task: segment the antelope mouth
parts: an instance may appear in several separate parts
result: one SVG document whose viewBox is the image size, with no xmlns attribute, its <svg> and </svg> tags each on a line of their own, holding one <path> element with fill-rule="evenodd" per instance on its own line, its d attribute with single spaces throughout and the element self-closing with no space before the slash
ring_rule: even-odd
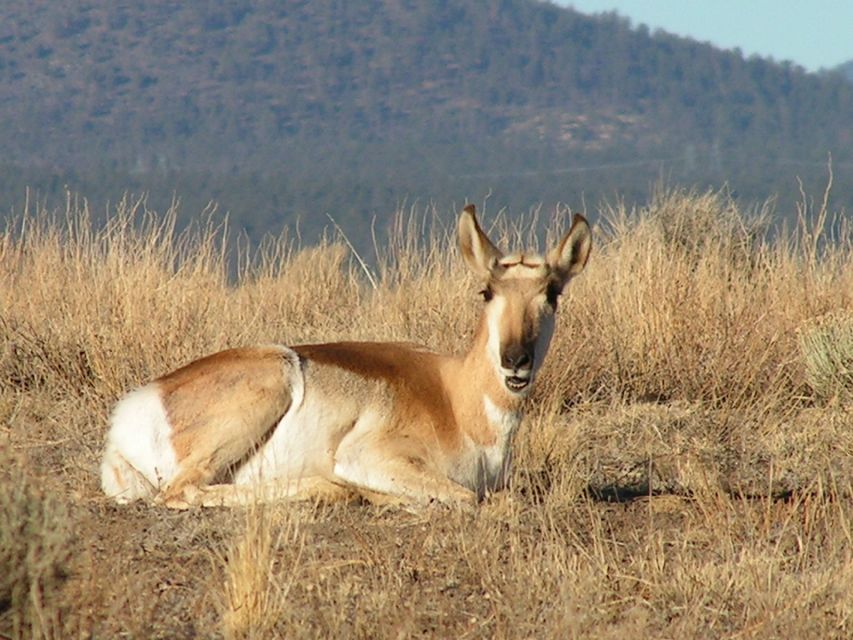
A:
<svg viewBox="0 0 853 640">
<path fill-rule="evenodd" d="M 510 376 L 505 376 L 505 384 L 510 391 L 517 393 L 525 389 L 530 384 L 530 377 Z"/>
</svg>

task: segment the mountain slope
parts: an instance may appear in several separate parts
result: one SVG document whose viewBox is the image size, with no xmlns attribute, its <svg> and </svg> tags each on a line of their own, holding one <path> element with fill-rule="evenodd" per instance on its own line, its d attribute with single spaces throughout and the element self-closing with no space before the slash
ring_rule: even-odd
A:
<svg viewBox="0 0 853 640">
<path fill-rule="evenodd" d="M 636 29 L 615 14 L 595 17 L 529 0 L 446 1 L 430 3 L 396 0 L 272 2 L 173 3 L 159 0 L 143 3 L 92 0 L 88 2 L 10 3 L 0 9 L 0 140 L 7 164 L 71 177 L 74 185 L 112 184 L 175 192 L 192 183 L 191 197 L 227 196 L 216 176 L 242 177 L 231 191 L 259 194 L 258 185 L 280 184 L 258 200 L 270 227 L 285 217 L 344 206 L 363 215 L 390 210 L 404 197 L 474 196 L 495 189 L 499 198 L 515 206 L 577 197 L 579 191 L 566 189 L 566 173 L 583 170 L 587 193 L 640 192 L 659 173 L 678 180 L 712 183 L 753 174 L 739 189 L 760 198 L 776 190 L 780 159 L 816 170 L 831 151 L 839 164 L 850 161 L 853 136 L 853 88 L 837 78 L 810 75 L 798 68 L 740 56 L 680 38 Z M 279 200 L 275 211 L 262 203 Z"/>
<path fill-rule="evenodd" d="M 836 68 L 836 70 L 849 80 L 853 82 L 853 60 L 843 63 Z"/>
</svg>

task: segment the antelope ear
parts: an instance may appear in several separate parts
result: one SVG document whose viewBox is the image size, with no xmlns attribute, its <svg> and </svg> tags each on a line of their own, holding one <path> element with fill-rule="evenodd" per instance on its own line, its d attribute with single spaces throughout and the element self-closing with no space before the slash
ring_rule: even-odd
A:
<svg viewBox="0 0 853 640">
<path fill-rule="evenodd" d="M 572 278 L 582 272 L 588 260 L 592 244 L 590 227 L 585 218 L 579 214 L 575 214 L 571 228 L 556 246 L 547 254 L 547 260 L 556 275 L 558 284 L 561 290 L 568 282 Z"/>
<path fill-rule="evenodd" d="M 477 222 L 475 206 L 468 203 L 461 212 L 458 225 L 458 234 L 461 253 L 470 269 L 483 278 L 487 278 L 492 275 L 498 262 L 504 255 L 496 248 L 483 231 Z"/>
</svg>

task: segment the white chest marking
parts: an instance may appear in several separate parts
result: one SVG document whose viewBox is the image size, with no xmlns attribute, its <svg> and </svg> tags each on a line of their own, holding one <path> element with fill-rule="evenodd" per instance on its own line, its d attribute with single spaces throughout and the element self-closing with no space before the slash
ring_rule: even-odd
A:
<svg viewBox="0 0 853 640">
<path fill-rule="evenodd" d="M 513 435 L 519 424 L 521 416 L 518 412 L 512 411 L 505 411 L 498 407 L 494 403 L 488 395 L 484 395 L 483 399 L 485 414 L 490 424 L 498 433 L 498 439 L 499 441 Z"/>
<path fill-rule="evenodd" d="M 483 396 L 484 411 L 489 424 L 493 427 L 496 433 L 496 439 L 494 444 L 481 448 L 477 457 L 477 487 L 478 493 L 500 489 L 505 485 L 511 462 L 511 445 L 514 434 L 520 424 L 521 416 L 519 412 L 502 410 L 487 395 Z"/>
</svg>

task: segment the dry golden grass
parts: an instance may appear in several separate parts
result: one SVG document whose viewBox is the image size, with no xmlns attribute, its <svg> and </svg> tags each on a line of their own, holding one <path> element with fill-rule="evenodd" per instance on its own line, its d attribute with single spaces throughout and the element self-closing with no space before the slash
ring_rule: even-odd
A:
<svg viewBox="0 0 853 640">
<path fill-rule="evenodd" d="M 225 587 L 221 606 L 223 631 L 226 638 L 265 638 L 273 634 L 277 622 L 285 617 L 288 606 L 288 595 L 300 562 L 304 542 L 297 519 L 292 518 L 274 528 L 267 510 L 263 505 L 246 510 L 246 522 L 238 537 L 232 542 L 227 554 L 217 558 L 225 570 Z M 292 551 L 293 565 L 284 569 L 279 567 L 278 550 L 285 547 Z"/>
<path fill-rule="evenodd" d="M 98 494 L 97 471 L 109 408 L 124 391 L 196 357 L 225 347 L 258 342 L 292 343 L 341 339 L 411 339 L 451 352 L 466 348 L 481 303 L 448 234 L 420 235 L 420 217 L 402 217 L 369 279 L 344 244 L 333 242 L 299 250 L 284 240 L 274 241 L 230 271 L 223 228 L 208 224 L 178 235 L 171 215 L 150 215 L 141 202 L 121 201 L 104 230 L 93 227 L 83 204 L 74 201 L 58 216 L 29 212 L 0 235 L 0 440 L 2 447 L 0 633 L 16 637 L 548 637 L 777 638 L 853 636 L 853 568 L 850 506 L 853 451 L 851 332 L 853 325 L 853 231 L 841 221 L 829 239 L 826 211 L 803 204 L 801 228 L 775 242 L 764 240 L 762 226 L 721 195 L 664 191 L 647 210 L 605 209 L 588 270 L 566 292 L 555 341 L 517 441 L 513 488 L 486 501 L 473 513 L 436 509 L 413 513 L 358 504 L 276 505 L 252 509 L 169 512 L 140 504 L 117 508 Z M 505 240 L 530 239 L 529 227 L 497 219 L 494 231 Z"/>
</svg>

